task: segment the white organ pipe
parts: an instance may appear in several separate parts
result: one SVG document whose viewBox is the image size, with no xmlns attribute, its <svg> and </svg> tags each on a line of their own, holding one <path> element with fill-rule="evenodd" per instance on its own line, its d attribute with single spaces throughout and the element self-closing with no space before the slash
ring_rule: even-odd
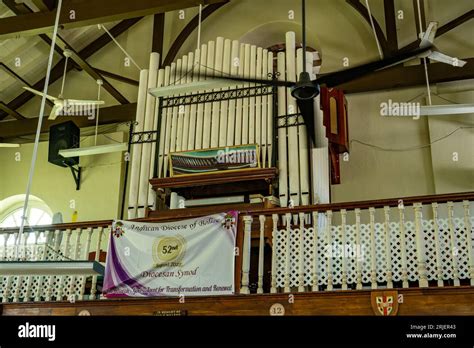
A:
<svg viewBox="0 0 474 348">
<path fill-rule="evenodd" d="M 184 151 L 188 150 L 188 145 L 190 128 L 191 124 L 190 115 L 190 105 L 185 105 L 184 108 L 183 123 L 183 127 L 182 140 L 181 149 Z M 194 68 L 193 70 L 194 58 L 194 52 L 190 52 L 188 55 L 188 60 L 186 70 L 186 81 L 187 85 L 193 81 L 193 76 Z M 195 128 L 192 128 L 193 133 L 194 132 Z"/>
<path fill-rule="evenodd" d="M 173 119 L 173 112 L 172 108 L 166 108 L 167 119 L 165 137 L 165 146 L 163 158 L 163 177 L 168 177 L 169 156 L 171 139 L 171 131 Z M 169 68 L 169 85 L 174 84 L 175 80 L 176 64 L 173 62 L 170 66 L 165 68 Z"/>
<path fill-rule="evenodd" d="M 273 150 L 273 146 L 277 146 L 273 144 L 274 123 L 278 121 L 273 119 L 273 95 L 267 95 L 267 135 L 267 143 L 268 163 L 268 167 L 272 167 Z M 269 51 L 268 54 L 268 74 L 273 74 L 273 52 Z"/>
<path fill-rule="evenodd" d="M 303 205 L 307 205 L 310 203 L 309 196 L 309 173 L 308 164 L 309 160 L 308 147 L 307 134 L 306 125 L 302 124 L 298 126 L 299 167 L 300 180 L 301 204 Z M 303 49 L 297 49 L 297 77 L 303 70 Z M 312 54 L 309 52 L 307 52 L 305 61 L 306 65 L 306 71 L 312 71 Z M 302 117 L 298 118 L 302 123 L 303 121 Z"/>
<path fill-rule="evenodd" d="M 261 111 L 262 103 L 262 96 L 257 96 L 259 97 L 252 98 L 255 104 L 255 106 L 253 109 L 255 113 L 255 132 L 254 130 L 255 138 L 254 143 L 258 144 L 261 154 L 261 158 L 263 158 L 263 154 L 264 150 L 263 145 L 261 134 L 262 130 L 262 115 Z M 258 47 L 256 53 L 256 67 L 254 63 L 255 69 L 254 76 L 259 79 L 263 78 L 262 77 L 262 61 L 263 49 L 260 47 Z M 263 160 L 260 161 L 263 163 Z"/>
<path fill-rule="evenodd" d="M 176 151 L 176 147 L 178 128 L 177 130 L 179 115 L 179 106 L 176 106 L 172 108 L 173 112 L 172 117 L 171 134 L 170 143 L 170 153 L 172 153 Z M 176 85 L 181 84 L 182 59 L 178 59 L 176 63 L 175 74 L 174 73 L 175 78 L 174 82 Z"/>
<path fill-rule="evenodd" d="M 279 183 L 279 193 L 280 205 L 283 207 L 287 207 L 288 203 L 288 174 L 287 151 L 287 128 L 283 127 L 278 127 L 278 139 Z M 278 116 L 284 115 L 287 113 L 286 100 L 286 87 L 278 87 Z M 277 55 L 277 68 L 279 73 L 278 80 L 284 81 L 285 79 L 286 70 L 285 53 L 280 51 Z M 283 121 L 279 121 L 277 125 L 283 125 Z"/>
<path fill-rule="evenodd" d="M 190 115 L 189 136 L 186 142 L 188 142 L 187 147 L 188 150 L 194 150 L 195 148 L 196 133 L 197 111 L 197 104 L 192 104 L 190 107 Z M 192 67 L 193 71 L 192 74 L 192 81 L 194 82 L 199 80 L 199 69 L 200 49 L 196 49 L 194 53 L 194 59 Z"/>
<path fill-rule="evenodd" d="M 221 101 L 220 109 L 219 132 L 218 131 L 219 137 L 218 146 L 221 147 L 226 146 L 227 140 L 227 122 L 229 115 L 229 102 L 230 101 L 226 100 Z M 230 71 L 231 59 L 231 40 L 227 39 L 224 42 L 224 47 L 222 67 L 223 75 L 229 75 Z M 223 90 L 227 90 L 230 88 L 223 88 Z"/>
<path fill-rule="evenodd" d="M 219 120 L 220 112 L 219 114 L 220 106 L 220 102 L 213 102 L 212 105 L 211 130 L 211 148 L 216 148 L 219 144 Z M 224 40 L 222 37 L 218 37 L 216 40 L 215 56 L 213 76 L 221 76 L 222 69 L 223 63 L 223 58 Z M 215 92 L 222 90 L 220 89 L 214 89 Z"/>
<path fill-rule="evenodd" d="M 290 200 L 292 200 L 294 205 L 298 206 L 300 203 L 299 160 L 298 141 L 298 128 L 293 126 L 288 128 L 288 149 L 289 157 L 288 155 L 289 176 Z M 287 78 L 288 81 L 296 81 L 295 60 L 295 32 L 286 32 L 286 56 Z M 291 95 L 289 88 L 287 91 L 287 114 L 294 114 L 298 112 L 296 101 Z"/>
<path fill-rule="evenodd" d="M 243 121 L 242 117 L 243 113 L 243 102 L 242 98 L 238 98 L 236 102 L 236 109 L 235 136 L 234 145 L 242 145 L 242 133 Z M 245 44 L 240 44 L 239 55 L 238 77 L 244 77 L 245 53 Z M 245 85 L 238 85 L 237 88 L 243 88 Z"/>
<path fill-rule="evenodd" d="M 148 197 L 149 187 L 148 176 L 150 169 L 150 159 L 152 144 L 150 143 L 144 143 L 142 149 L 142 157 L 140 165 L 140 179 L 138 201 L 139 208 L 138 209 L 138 217 L 144 217 L 145 213 L 145 209 L 148 204 Z M 144 131 L 151 131 L 153 127 L 155 104 L 155 98 L 147 94 L 145 110 Z M 159 54 L 154 52 L 150 56 L 150 60 L 148 82 L 148 89 L 156 87 L 159 62 Z"/>
<path fill-rule="evenodd" d="M 137 217 L 138 196 L 140 172 L 141 157 L 142 151 L 142 144 L 135 144 L 132 149 L 131 162 L 131 169 L 129 189 L 128 219 L 133 219 Z M 139 87 L 137 103 L 135 125 L 133 129 L 136 132 L 140 132 L 144 130 L 145 107 L 147 95 L 148 73 L 147 68 L 140 71 Z"/>
<path fill-rule="evenodd" d="M 211 141 L 211 121 L 213 105 L 212 103 L 206 103 L 204 107 L 204 113 L 203 136 L 203 143 L 202 148 L 209 148 Z M 206 79 L 208 78 L 207 76 L 212 76 L 214 73 L 213 68 L 214 70 L 215 52 L 215 44 L 212 40 L 208 42 L 207 63 Z"/>
<path fill-rule="evenodd" d="M 261 100 L 261 143 L 262 144 L 261 149 L 262 167 L 267 167 L 267 150 L 268 152 L 267 144 L 268 146 L 267 137 L 267 123 L 268 119 L 267 112 L 268 101 L 267 96 L 262 96 Z M 264 79 L 268 79 L 268 50 L 264 49 L 262 52 L 262 71 L 260 77 Z M 266 87 L 271 90 L 269 86 Z"/>
<path fill-rule="evenodd" d="M 249 97 L 249 131 L 248 144 L 254 144 L 256 137 L 255 138 L 256 131 L 255 108 L 255 97 Z M 256 75 L 256 59 L 257 49 L 255 45 L 252 45 L 250 52 L 250 77 L 255 79 Z M 251 86 L 255 86 L 255 84 L 251 84 Z"/>
<path fill-rule="evenodd" d="M 243 102 L 242 123 L 242 144 L 249 144 L 249 98 L 244 98 Z M 244 63 L 244 77 L 249 79 L 250 75 L 250 69 L 251 49 L 250 44 L 245 44 Z M 244 87 L 250 87 L 250 84 L 246 83 Z"/>
<path fill-rule="evenodd" d="M 182 151 L 182 143 L 184 130 L 184 126 L 185 106 L 183 105 L 178 105 L 178 118 L 176 133 L 176 151 Z M 181 68 L 178 76 L 179 84 L 186 84 L 186 76 L 188 61 L 188 56 L 184 55 L 181 60 Z M 179 94 L 179 96 L 184 96 L 184 94 Z"/>
<path fill-rule="evenodd" d="M 153 142 L 151 145 L 151 153 L 150 160 L 149 177 L 150 179 L 154 177 L 155 159 L 157 142 Z M 157 130 L 159 132 L 154 136 L 158 138 L 161 133 L 160 129 L 158 127 L 158 99 L 154 97 L 155 101 L 155 106 L 153 116 L 153 130 Z M 148 206 L 152 206 L 156 210 L 156 193 L 153 189 L 151 185 L 149 185 L 148 200 Z M 157 82 L 156 87 L 162 87 L 164 82 L 164 69 L 160 69 L 158 72 Z M 163 122 L 159 125 L 161 126 Z"/>
<path fill-rule="evenodd" d="M 197 105 L 197 114 L 195 148 L 196 149 L 202 149 L 203 139 L 204 105 L 202 102 Z M 207 45 L 203 44 L 201 47 L 199 67 L 199 81 L 205 80 L 206 73 L 207 57 Z M 199 91 L 200 93 L 204 91 Z"/>
<path fill-rule="evenodd" d="M 165 173 L 162 173 L 163 169 L 163 163 L 165 151 L 166 128 L 168 123 L 168 115 L 167 108 L 162 109 L 162 120 L 159 134 L 157 135 L 160 137 L 159 152 L 158 173 L 158 177 L 165 177 Z M 168 86 L 170 81 L 170 69 L 168 65 L 164 70 L 164 77 L 163 86 Z M 157 98 L 157 104 L 159 101 Z"/>
<path fill-rule="evenodd" d="M 229 100 L 227 129 L 226 146 L 231 146 L 235 144 L 236 130 L 236 119 L 235 121 L 236 115 L 236 99 Z M 231 51 L 230 68 L 230 72 L 231 76 L 237 76 L 239 67 L 239 43 L 237 40 L 233 40 L 232 43 Z"/>
</svg>

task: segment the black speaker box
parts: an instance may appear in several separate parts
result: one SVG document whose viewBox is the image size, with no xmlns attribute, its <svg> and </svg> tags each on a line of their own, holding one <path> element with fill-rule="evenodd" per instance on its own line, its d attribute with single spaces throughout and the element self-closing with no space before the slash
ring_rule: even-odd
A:
<svg viewBox="0 0 474 348">
<path fill-rule="evenodd" d="M 76 148 L 79 148 L 80 144 L 80 129 L 75 125 L 73 121 L 68 121 L 63 123 L 54 125 L 50 127 L 49 136 L 49 147 L 48 162 L 63 167 L 73 166 L 79 164 L 79 157 L 65 158 L 59 154 L 60 150 Z"/>
</svg>

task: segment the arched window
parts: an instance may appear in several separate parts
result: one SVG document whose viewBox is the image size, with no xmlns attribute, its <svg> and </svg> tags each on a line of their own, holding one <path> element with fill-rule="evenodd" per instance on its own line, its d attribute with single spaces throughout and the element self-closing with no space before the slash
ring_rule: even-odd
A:
<svg viewBox="0 0 474 348">
<path fill-rule="evenodd" d="M 52 216 L 47 211 L 40 208 L 34 207 L 29 207 L 26 215 L 27 217 L 27 221 L 25 225 L 33 226 L 38 225 L 47 225 L 52 223 Z M 23 214 L 23 208 L 18 208 L 7 215 L 0 223 L 0 227 L 6 228 L 11 227 L 20 227 L 21 223 L 21 219 Z"/>
<path fill-rule="evenodd" d="M 25 221 L 25 227 L 24 232 L 28 232 L 27 244 L 34 243 L 34 233 L 29 233 L 31 231 L 30 227 L 40 225 L 48 225 L 52 223 L 52 212 L 46 203 L 37 197 L 33 196 L 30 196 L 29 204 L 26 216 L 27 216 L 27 221 Z M 2 212 L 0 215 L 0 228 L 16 228 L 20 227 L 23 214 L 23 207 L 25 195 L 16 195 L 7 198 L 0 202 Z M 45 242 L 44 233 L 41 233 L 37 241 L 38 245 Z M 15 239 L 10 236 L 7 241 L 7 245 L 13 245 Z M 6 234 L 0 234 L 0 244 L 3 245 Z"/>
</svg>

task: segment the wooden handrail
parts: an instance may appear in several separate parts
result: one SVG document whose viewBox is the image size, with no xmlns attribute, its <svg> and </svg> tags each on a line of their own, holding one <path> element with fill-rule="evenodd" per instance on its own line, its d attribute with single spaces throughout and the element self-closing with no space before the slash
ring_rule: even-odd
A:
<svg viewBox="0 0 474 348">
<path fill-rule="evenodd" d="M 352 210 L 357 208 L 364 209 L 372 207 L 379 208 L 386 206 L 393 207 L 397 207 L 401 199 L 406 207 L 415 203 L 433 203 L 431 202 L 444 203 L 450 201 L 457 202 L 465 200 L 474 200 L 474 192 L 466 192 L 464 193 L 456 193 L 405 197 L 386 199 L 349 202 L 300 206 L 292 208 L 263 208 L 259 207 L 240 210 L 240 214 L 253 215 L 266 215 L 279 214 L 321 211 L 322 212 L 329 210 L 337 211 L 341 209 Z M 136 219 L 131 221 L 148 222 L 162 222 L 193 218 L 222 212 L 223 208 L 218 205 L 210 207 L 199 207 L 180 209 L 167 210 L 161 211 L 158 216 Z M 101 220 L 97 221 L 90 221 L 58 224 L 37 226 L 33 227 L 35 231 L 56 230 L 60 230 L 95 227 L 106 227 L 111 225 L 114 220 Z M 0 232 L 9 233 L 16 233 L 20 228 L 0 228 Z M 28 231 L 29 227 L 26 227 L 24 231 Z"/>
</svg>

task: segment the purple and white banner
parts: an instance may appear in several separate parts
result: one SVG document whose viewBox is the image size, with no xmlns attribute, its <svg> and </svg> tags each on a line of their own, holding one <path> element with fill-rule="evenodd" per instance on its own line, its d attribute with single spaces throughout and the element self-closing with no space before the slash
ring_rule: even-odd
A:
<svg viewBox="0 0 474 348">
<path fill-rule="evenodd" d="M 234 294 L 234 270 L 237 212 L 231 211 L 227 213 L 216 214 L 204 217 L 174 222 L 151 223 L 117 220 L 113 223 L 107 255 L 103 294 L 107 297 L 139 297 L 162 296 L 200 296 Z"/>
</svg>

